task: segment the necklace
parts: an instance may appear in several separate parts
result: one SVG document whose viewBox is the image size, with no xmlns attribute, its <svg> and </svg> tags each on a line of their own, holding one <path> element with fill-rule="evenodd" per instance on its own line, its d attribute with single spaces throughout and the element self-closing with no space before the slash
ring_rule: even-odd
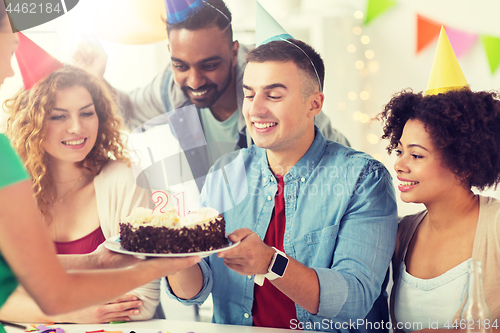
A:
<svg viewBox="0 0 500 333">
<path fill-rule="evenodd" d="M 53 241 L 57 242 L 57 225 L 54 219 L 54 212 L 55 206 L 66 198 L 76 187 L 76 186 L 80 181 L 86 173 L 87 170 L 84 170 L 80 177 L 76 180 L 74 185 L 59 199 L 56 202 L 55 199 L 51 194 L 52 202 L 52 213 L 51 220 L 52 218 L 51 224 L 53 221 L 54 225 L 53 227 L 54 229 L 54 234 Z M 58 182 L 61 183 L 67 183 L 70 181 L 65 181 L 67 182 Z"/>
<path fill-rule="evenodd" d="M 75 183 L 61 198 L 56 201 L 55 202 L 55 198 L 52 196 L 51 196 L 53 204 L 52 202 L 53 207 L 54 207 L 60 202 L 65 199 L 68 195 L 70 193 L 74 190 L 76 186 L 82 178 L 86 173 L 86 171 L 85 169 L 81 176 L 77 179 Z M 60 182 L 63 183 L 68 183 L 66 182 Z"/>
<path fill-rule="evenodd" d="M 52 180 L 53 183 L 60 184 L 64 184 L 76 181 L 78 181 L 82 176 L 79 177 L 74 179 L 73 179 L 65 181 L 58 181 Z"/>
</svg>

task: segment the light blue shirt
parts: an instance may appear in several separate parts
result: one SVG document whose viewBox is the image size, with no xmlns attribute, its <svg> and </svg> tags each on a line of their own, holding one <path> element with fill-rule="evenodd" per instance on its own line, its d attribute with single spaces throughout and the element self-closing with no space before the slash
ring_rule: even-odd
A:
<svg viewBox="0 0 500 333">
<path fill-rule="evenodd" d="M 366 330 L 352 325 L 356 320 L 365 318 L 370 310 L 371 322 L 388 320 L 384 281 L 395 246 L 397 230 L 397 217 L 396 202 L 391 177 L 383 165 L 369 156 L 334 142 L 327 141 L 315 127 L 315 138 L 310 148 L 297 164 L 284 176 L 286 225 L 284 243 L 284 249 L 287 255 L 316 271 L 320 286 L 320 301 L 318 313 L 313 315 L 296 304 L 297 326 L 312 330 L 333 331 Z M 224 156 L 212 167 L 202 191 L 201 205 L 212 207 L 224 213 L 227 232 L 246 227 L 254 231 L 263 239 L 268 228 L 274 207 L 274 198 L 278 189 L 276 180 L 269 167 L 265 149 L 254 146 Z M 214 308 L 213 321 L 220 324 L 252 325 L 252 313 L 254 286 L 253 276 L 242 276 L 226 267 L 222 260 L 213 255 L 200 262 L 203 275 L 203 287 L 199 294 L 190 300 L 178 300 L 185 304 L 200 304 L 212 293 Z"/>
</svg>

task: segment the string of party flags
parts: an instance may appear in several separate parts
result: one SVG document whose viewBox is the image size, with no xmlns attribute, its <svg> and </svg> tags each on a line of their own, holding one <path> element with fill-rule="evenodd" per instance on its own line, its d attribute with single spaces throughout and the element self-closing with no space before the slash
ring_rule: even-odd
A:
<svg viewBox="0 0 500 333">
<path fill-rule="evenodd" d="M 491 74 L 494 74 L 500 66 L 500 37 L 482 34 L 478 34 L 461 30 L 427 18 L 420 14 L 416 14 L 417 33 L 416 40 L 416 52 L 417 54 L 431 44 L 437 41 L 440 31 L 441 26 L 445 27 L 451 44 L 457 57 L 459 58 L 466 54 L 479 40 L 485 51 Z M 377 17 L 395 6 L 399 2 L 395 0 L 368 0 L 365 15 L 364 25 L 371 23 Z"/>
</svg>

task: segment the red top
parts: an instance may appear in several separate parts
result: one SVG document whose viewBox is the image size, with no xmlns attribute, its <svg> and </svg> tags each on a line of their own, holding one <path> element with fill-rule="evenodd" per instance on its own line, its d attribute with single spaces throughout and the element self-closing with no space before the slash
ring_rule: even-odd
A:
<svg viewBox="0 0 500 333">
<path fill-rule="evenodd" d="M 261 287 L 256 284 L 254 288 L 254 299 L 252 311 L 254 326 L 291 329 L 291 319 L 296 319 L 296 312 L 295 303 L 289 298 L 275 287 L 272 283 L 265 279 L 263 286 Z M 278 191 L 275 197 L 275 206 L 267 232 L 264 239 L 264 243 L 274 247 L 284 252 L 284 248 L 283 243 L 286 223 L 283 176 L 276 176 L 278 183 Z"/>
<path fill-rule="evenodd" d="M 54 242 L 56 248 L 57 254 L 84 254 L 93 252 L 98 246 L 106 240 L 104 236 L 100 227 L 89 234 L 79 239 L 73 241 L 67 242 Z"/>
</svg>

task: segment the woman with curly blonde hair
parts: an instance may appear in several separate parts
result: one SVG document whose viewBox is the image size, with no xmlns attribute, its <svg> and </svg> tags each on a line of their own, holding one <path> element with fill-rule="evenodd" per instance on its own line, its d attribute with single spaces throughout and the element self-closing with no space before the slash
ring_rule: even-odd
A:
<svg viewBox="0 0 500 333">
<path fill-rule="evenodd" d="M 63 115 L 64 111 L 60 112 L 54 110 L 56 103 L 58 92 L 77 86 L 85 88 L 92 98 L 93 104 L 82 116 L 98 121 L 98 131 L 93 146 L 86 142 L 84 152 L 91 149 L 85 157 L 75 165 L 83 173 L 89 173 L 88 177 L 93 178 L 107 162 L 113 159 L 128 162 L 125 152 L 123 140 L 120 135 L 121 119 L 117 116 L 114 103 L 108 89 L 98 80 L 82 70 L 72 66 L 67 66 L 51 74 L 30 90 L 24 90 L 5 102 L 5 107 L 10 116 L 7 121 L 7 129 L 6 134 L 21 157 L 32 178 L 34 191 L 40 211 L 47 217 L 52 212 L 51 204 L 60 203 L 54 196 L 52 185 L 57 189 L 57 185 L 52 183 L 54 175 L 47 171 L 48 165 L 53 156 L 47 154 L 44 146 L 47 140 L 47 134 L 46 130 L 59 122 L 61 123 L 67 120 L 67 116 Z M 75 145 L 66 145 L 70 149 L 74 150 Z M 95 117 L 91 113 L 95 109 Z"/>
<path fill-rule="evenodd" d="M 5 102 L 4 107 L 9 114 L 6 134 L 19 154 L 32 179 L 35 199 L 52 236 L 58 254 L 83 254 L 92 252 L 106 239 L 119 233 L 119 222 L 138 206 L 146 207 L 150 206 L 149 191 L 136 185 L 120 132 L 121 120 L 117 114 L 115 105 L 109 91 L 102 81 L 82 70 L 72 66 L 66 66 L 51 73 L 29 90 L 24 90 Z M 20 292 L 15 293 L 0 312 L 0 319 L 25 322 L 46 321 L 105 322 L 120 320 L 150 319 L 159 303 L 159 281 L 157 280 L 110 305 L 104 305 L 102 311 L 91 309 L 56 318 L 46 318 L 32 301 Z"/>
</svg>

